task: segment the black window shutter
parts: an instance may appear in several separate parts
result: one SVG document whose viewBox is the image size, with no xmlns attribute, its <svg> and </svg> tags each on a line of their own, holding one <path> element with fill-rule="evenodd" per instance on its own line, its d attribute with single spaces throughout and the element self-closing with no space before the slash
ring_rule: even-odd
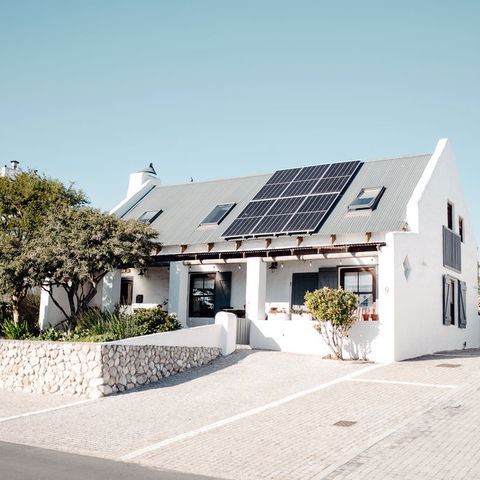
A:
<svg viewBox="0 0 480 480">
<path fill-rule="evenodd" d="M 292 305 L 300 306 L 304 305 L 305 301 L 304 297 L 307 291 L 315 291 L 318 287 L 318 273 L 314 272 L 309 272 L 307 273 L 293 273 L 292 278 Z"/>
<path fill-rule="evenodd" d="M 231 284 L 232 272 L 217 272 L 215 280 L 215 295 L 214 312 L 215 314 L 227 308 L 231 308 L 230 301 L 231 303 Z"/>
<path fill-rule="evenodd" d="M 328 287 L 332 289 L 338 289 L 338 277 L 337 268 L 320 268 L 318 274 L 318 288 L 320 289 L 324 287 Z"/>
<path fill-rule="evenodd" d="M 452 294 L 451 289 L 451 283 L 449 275 L 444 275 L 443 278 L 443 324 L 450 326 L 451 322 L 450 299 Z"/>
<path fill-rule="evenodd" d="M 458 316 L 459 320 L 458 325 L 459 328 L 466 328 L 467 321 L 466 308 L 466 293 L 467 287 L 466 282 L 458 280 Z"/>
</svg>

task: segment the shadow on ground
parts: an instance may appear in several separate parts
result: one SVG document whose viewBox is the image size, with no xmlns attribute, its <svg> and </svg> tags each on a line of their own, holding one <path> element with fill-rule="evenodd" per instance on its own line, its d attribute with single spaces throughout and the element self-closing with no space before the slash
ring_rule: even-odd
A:
<svg viewBox="0 0 480 480">
<path fill-rule="evenodd" d="M 160 379 L 158 382 L 148 384 L 114 394 L 115 395 L 127 395 L 131 393 L 142 391 L 173 387 L 219 371 L 232 366 L 240 362 L 249 356 L 259 352 L 256 350 L 238 350 L 227 356 L 222 356 L 218 357 L 206 365 L 192 368 L 169 377 Z"/>
<path fill-rule="evenodd" d="M 433 354 L 424 355 L 422 356 L 404 360 L 404 362 L 422 361 L 429 360 L 448 360 L 452 361 L 456 358 L 480 358 L 480 349 L 475 349 L 470 349 L 459 350 L 445 351 L 440 351 Z"/>
</svg>

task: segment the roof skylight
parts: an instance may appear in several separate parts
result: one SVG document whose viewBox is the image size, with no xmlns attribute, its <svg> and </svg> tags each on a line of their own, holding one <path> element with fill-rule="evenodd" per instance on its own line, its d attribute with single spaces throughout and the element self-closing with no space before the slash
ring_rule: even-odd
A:
<svg viewBox="0 0 480 480">
<path fill-rule="evenodd" d="M 372 210 L 375 209 L 381 197 L 385 190 L 385 187 L 381 186 L 382 187 L 375 187 L 363 188 L 352 203 L 348 207 L 349 211 L 356 210 L 364 210 L 368 209 Z"/>
<path fill-rule="evenodd" d="M 228 214 L 232 210 L 236 203 L 228 203 L 224 204 L 217 205 L 201 223 L 200 226 L 211 225 L 219 225 Z"/>
<path fill-rule="evenodd" d="M 164 211 L 160 210 L 155 210 L 157 211 L 147 211 L 142 214 L 137 220 L 142 223 L 150 223 L 150 224 Z"/>
</svg>

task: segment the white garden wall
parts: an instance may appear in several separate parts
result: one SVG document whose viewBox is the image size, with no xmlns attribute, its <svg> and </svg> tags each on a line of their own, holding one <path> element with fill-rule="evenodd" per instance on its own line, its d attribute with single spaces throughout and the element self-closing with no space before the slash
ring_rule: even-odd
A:
<svg viewBox="0 0 480 480">
<path fill-rule="evenodd" d="M 220 312 L 215 316 L 215 324 L 189 328 L 168 332 L 158 333 L 124 339 L 113 343 L 123 345 L 152 345 L 171 346 L 194 347 L 215 347 L 221 350 L 223 355 L 227 355 L 231 353 L 235 350 L 235 345 L 237 321 L 235 314 Z"/>
</svg>

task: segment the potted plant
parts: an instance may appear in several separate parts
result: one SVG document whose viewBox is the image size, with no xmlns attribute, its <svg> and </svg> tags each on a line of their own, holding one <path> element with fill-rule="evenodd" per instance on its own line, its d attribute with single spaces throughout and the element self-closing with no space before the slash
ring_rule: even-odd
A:
<svg viewBox="0 0 480 480">
<path fill-rule="evenodd" d="M 306 309 L 305 308 L 297 307 L 298 308 L 293 308 L 290 310 L 291 316 L 291 320 L 294 321 L 311 321 L 312 319 L 311 313 Z"/>
<path fill-rule="evenodd" d="M 268 312 L 268 320 L 289 320 L 287 310 L 286 312 L 285 308 L 271 307 Z"/>
<path fill-rule="evenodd" d="M 364 309 L 362 313 L 362 316 L 364 321 L 368 321 L 370 316 L 370 312 L 369 314 L 368 309 Z"/>
</svg>

